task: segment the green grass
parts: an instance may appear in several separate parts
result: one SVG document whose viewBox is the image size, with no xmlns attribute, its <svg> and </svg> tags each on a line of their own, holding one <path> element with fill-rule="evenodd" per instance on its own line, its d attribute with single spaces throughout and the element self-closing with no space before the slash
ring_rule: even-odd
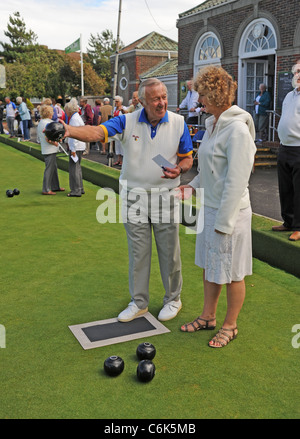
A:
<svg viewBox="0 0 300 439">
<path fill-rule="evenodd" d="M 214 350 L 206 345 L 214 333 L 205 331 L 194 334 L 180 333 L 180 325 L 195 318 L 202 308 L 202 272 L 194 264 L 194 236 L 185 234 L 184 226 L 180 229 L 181 239 L 184 285 L 182 294 L 183 308 L 178 317 L 165 324 L 172 332 L 149 339 L 156 347 L 158 353 L 154 360 L 157 370 L 156 377 L 151 383 L 143 384 L 137 381 L 135 350 L 140 340 L 84 351 L 69 329 L 71 325 L 115 317 L 129 302 L 127 279 L 127 245 L 125 232 L 121 224 L 97 224 L 96 210 L 100 203 L 96 200 L 97 186 L 85 182 L 86 195 L 79 199 L 68 199 L 65 192 L 52 197 L 41 196 L 44 163 L 5 145 L 0 144 L 1 295 L 0 322 L 6 329 L 6 349 L 0 349 L 0 418 L 99 418 L 103 419 L 142 418 L 189 419 L 212 418 L 299 418 L 298 380 L 300 349 L 292 348 L 292 327 L 299 323 L 300 279 L 254 259 L 254 275 L 247 278 L 247 297 L 239 319 L 239 337 L 224 349 Z M 163 291 L 156 253 L 154 249 L 150 289 L 151 293 L 150 312 L 156 317 L 162 305 Z M 125 360 L 125 369 L 122 375 L 112 379 L 103 374 L 104 359 L 116 353 Z M 224 289 L 219 304 L 217 318 L 220 327 L 226 311 L 226 295 Z M 18 187 L 21 192 L 20 196 L 9 199 L 5 196 L 6 189 Z M 59 170 L 61 185 L 68 187 L 68 174 Z"/>
</svg>

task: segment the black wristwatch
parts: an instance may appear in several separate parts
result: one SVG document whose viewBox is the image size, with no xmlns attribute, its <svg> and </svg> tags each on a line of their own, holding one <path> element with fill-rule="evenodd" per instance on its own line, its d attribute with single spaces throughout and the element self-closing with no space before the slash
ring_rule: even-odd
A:
<svg viewBox="0 0 300 439">
<path fill-rule="evenodd" d="M 179 164 L 178 166 L 180 169 L 180 174 L 183 174 L 183 170 L 181 166 Z"/>
</svg>

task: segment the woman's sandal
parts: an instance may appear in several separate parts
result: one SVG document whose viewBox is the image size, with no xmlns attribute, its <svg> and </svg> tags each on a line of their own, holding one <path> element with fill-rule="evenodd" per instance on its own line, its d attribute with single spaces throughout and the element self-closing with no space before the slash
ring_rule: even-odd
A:
<svg viewBox="0 0 300 439">
<path fill-rule="evenodd" d="M 52 191 L 47 191 L 49 192 L 42 192 L 42 195 L 56 195 L 56 192 Z"/>
<path fill-rule="evenodd" d="M 209 343 L 208 342 L 209 347 L 216 348 L 221 348 L 227 346 L 228 343 L 233 340 L 236 339 L 238 333 L 237 328 L 231 329 L 221 328 L 218 332 L 212 339 Z M 232 333 L 231 335 L 228 333 Z M 217 342 L 218 345 L 216 345 Z M 212 343 L 213 343 L 215 344 L 211 344 Z"/>
<path fill-rule="evenodd" d="M 214 330 L 216 326 L 214 325 L 208 325 L 208 323 L 215 320 L 215 318 L 208 320 L 204 319 L 199 316 L 193 321 L 189 323 L 182 325 L 181 330 L 183 332 L 188 332 L 190 333 L 195 332 L 201 330 Z M 188 329 L 188 326 L 192 326 L 193 329 L 191 330 Z M 205 325 L 201 324 L 200 321 L 204 321 L 205 323 Z M 196 323 L 197 325 L 197 326 L 195 325 Z"/>
</svg>

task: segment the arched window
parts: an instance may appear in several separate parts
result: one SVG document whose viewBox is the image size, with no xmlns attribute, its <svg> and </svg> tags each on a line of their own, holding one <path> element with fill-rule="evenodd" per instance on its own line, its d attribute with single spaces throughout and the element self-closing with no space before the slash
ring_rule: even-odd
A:
<svg viewBox="0 0 300 439">
<path fill-rule="evenodd" d="M 199 71 L 199 69 L 205 65 L 212 64 L 220 64 L 221 55 L 221 46 L 219 41 L 217 37 L 214 33 L 211 32 L 203 34 L 197 43 L 194 55 L 194 75 Z"/>
<path fill-rule="evenodd" d="M 277 47 L 276 35 L 273 27 L 269 21 L 264 19 L 258 19 L 249 24 L 245 30 L 242 37 L 240 47 L 240 56 L 244 58 L 251 57 L 265 56 L 266 55 L 274 54 Z"/>
</svg>

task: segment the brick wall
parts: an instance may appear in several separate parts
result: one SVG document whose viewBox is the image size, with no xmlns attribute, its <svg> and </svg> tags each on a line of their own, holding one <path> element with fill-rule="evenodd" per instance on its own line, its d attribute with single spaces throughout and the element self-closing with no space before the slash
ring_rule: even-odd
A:
<svg viewBox="0 0 300 439">
<path fill-rule="evenodd" d="M 293 47 L 293 41 L 294 33 L 299 16 L 299 6 L 300 8 L 299 0 L 264 0 L 259 3 L 259 11 L 264 12 L 268 12 L 272 14 L 275 18 L 280 30 L 280 34 L 283 47 L 288 48 Z"/>
<path fill-rule="evenodd" d="M 299 54 L 290 56 L 278 56 L 277 61 L 277 71 L 291 71 L 292 66 L 299 60 L 300 60 L 300 51 Z"/>
<path fill-rule="evenodd" d="M 233 4 L 233 10 L 219 15 L 216 14 L 217 9 L 212 10 L 210 17 L 207 12 L 199 15 L 199 19 L 197 22 L 178 28 L 179 44 L 179 51 L 178 55 L 179 63 L 178 84 L 182 81 L 190 79 L 193 75 L 193 65 L 190 64 L 191 51 L 191 47 L 196 47 L 197 37 L 202 28 L 204 29 L 204 15 L 207 17 L 207 29 L 213 28 L 218 30 L 223 48 L 222 66 L 236 79 L 238 78 L 238 63 L 232 64 L 233 48 L 233 43 L 235 39 L 237 30 L 242 22 L 252 15 L 254 10 L 254 5 L 242 6 L 243 2 L 241 1 L 241 7 L 235 10 Z M 284 55 L 284 50 L 293 50 L 294 35 L 299 18 L 299 9 L 300 5 L 299 0 L 261 0 L 258 4 L 258 19 L 261 15 L 270 17 L 274 19 L 280 34 L 281 46 L 277 58 L 277 72 L 282 71 L 290 71 L 292 66 L 300 57 L 300 49 L 299 54 L 289 55 Z"/>
<path fill-rule="evenodd" d="M 137 90 L 139 85 L 140 76 L 147 72 L 156 66 L 167 60 L 167 55 L 163 56 L 159 55 L 136 55 L 134 51 L 131 56 L 125 56 L 121 54 L 119 58 L 119 68 L 122 63 L 126 64 L 129 74 L 128 80 L 129 84 L 129 88 L 126 93 L 117 87 L 117 94 L 121 95 L 127 100 L 131 99 L 133 91 Z M 114 74 L 114 61 L 111 65 L 112 78 Z"/>
</svg>

